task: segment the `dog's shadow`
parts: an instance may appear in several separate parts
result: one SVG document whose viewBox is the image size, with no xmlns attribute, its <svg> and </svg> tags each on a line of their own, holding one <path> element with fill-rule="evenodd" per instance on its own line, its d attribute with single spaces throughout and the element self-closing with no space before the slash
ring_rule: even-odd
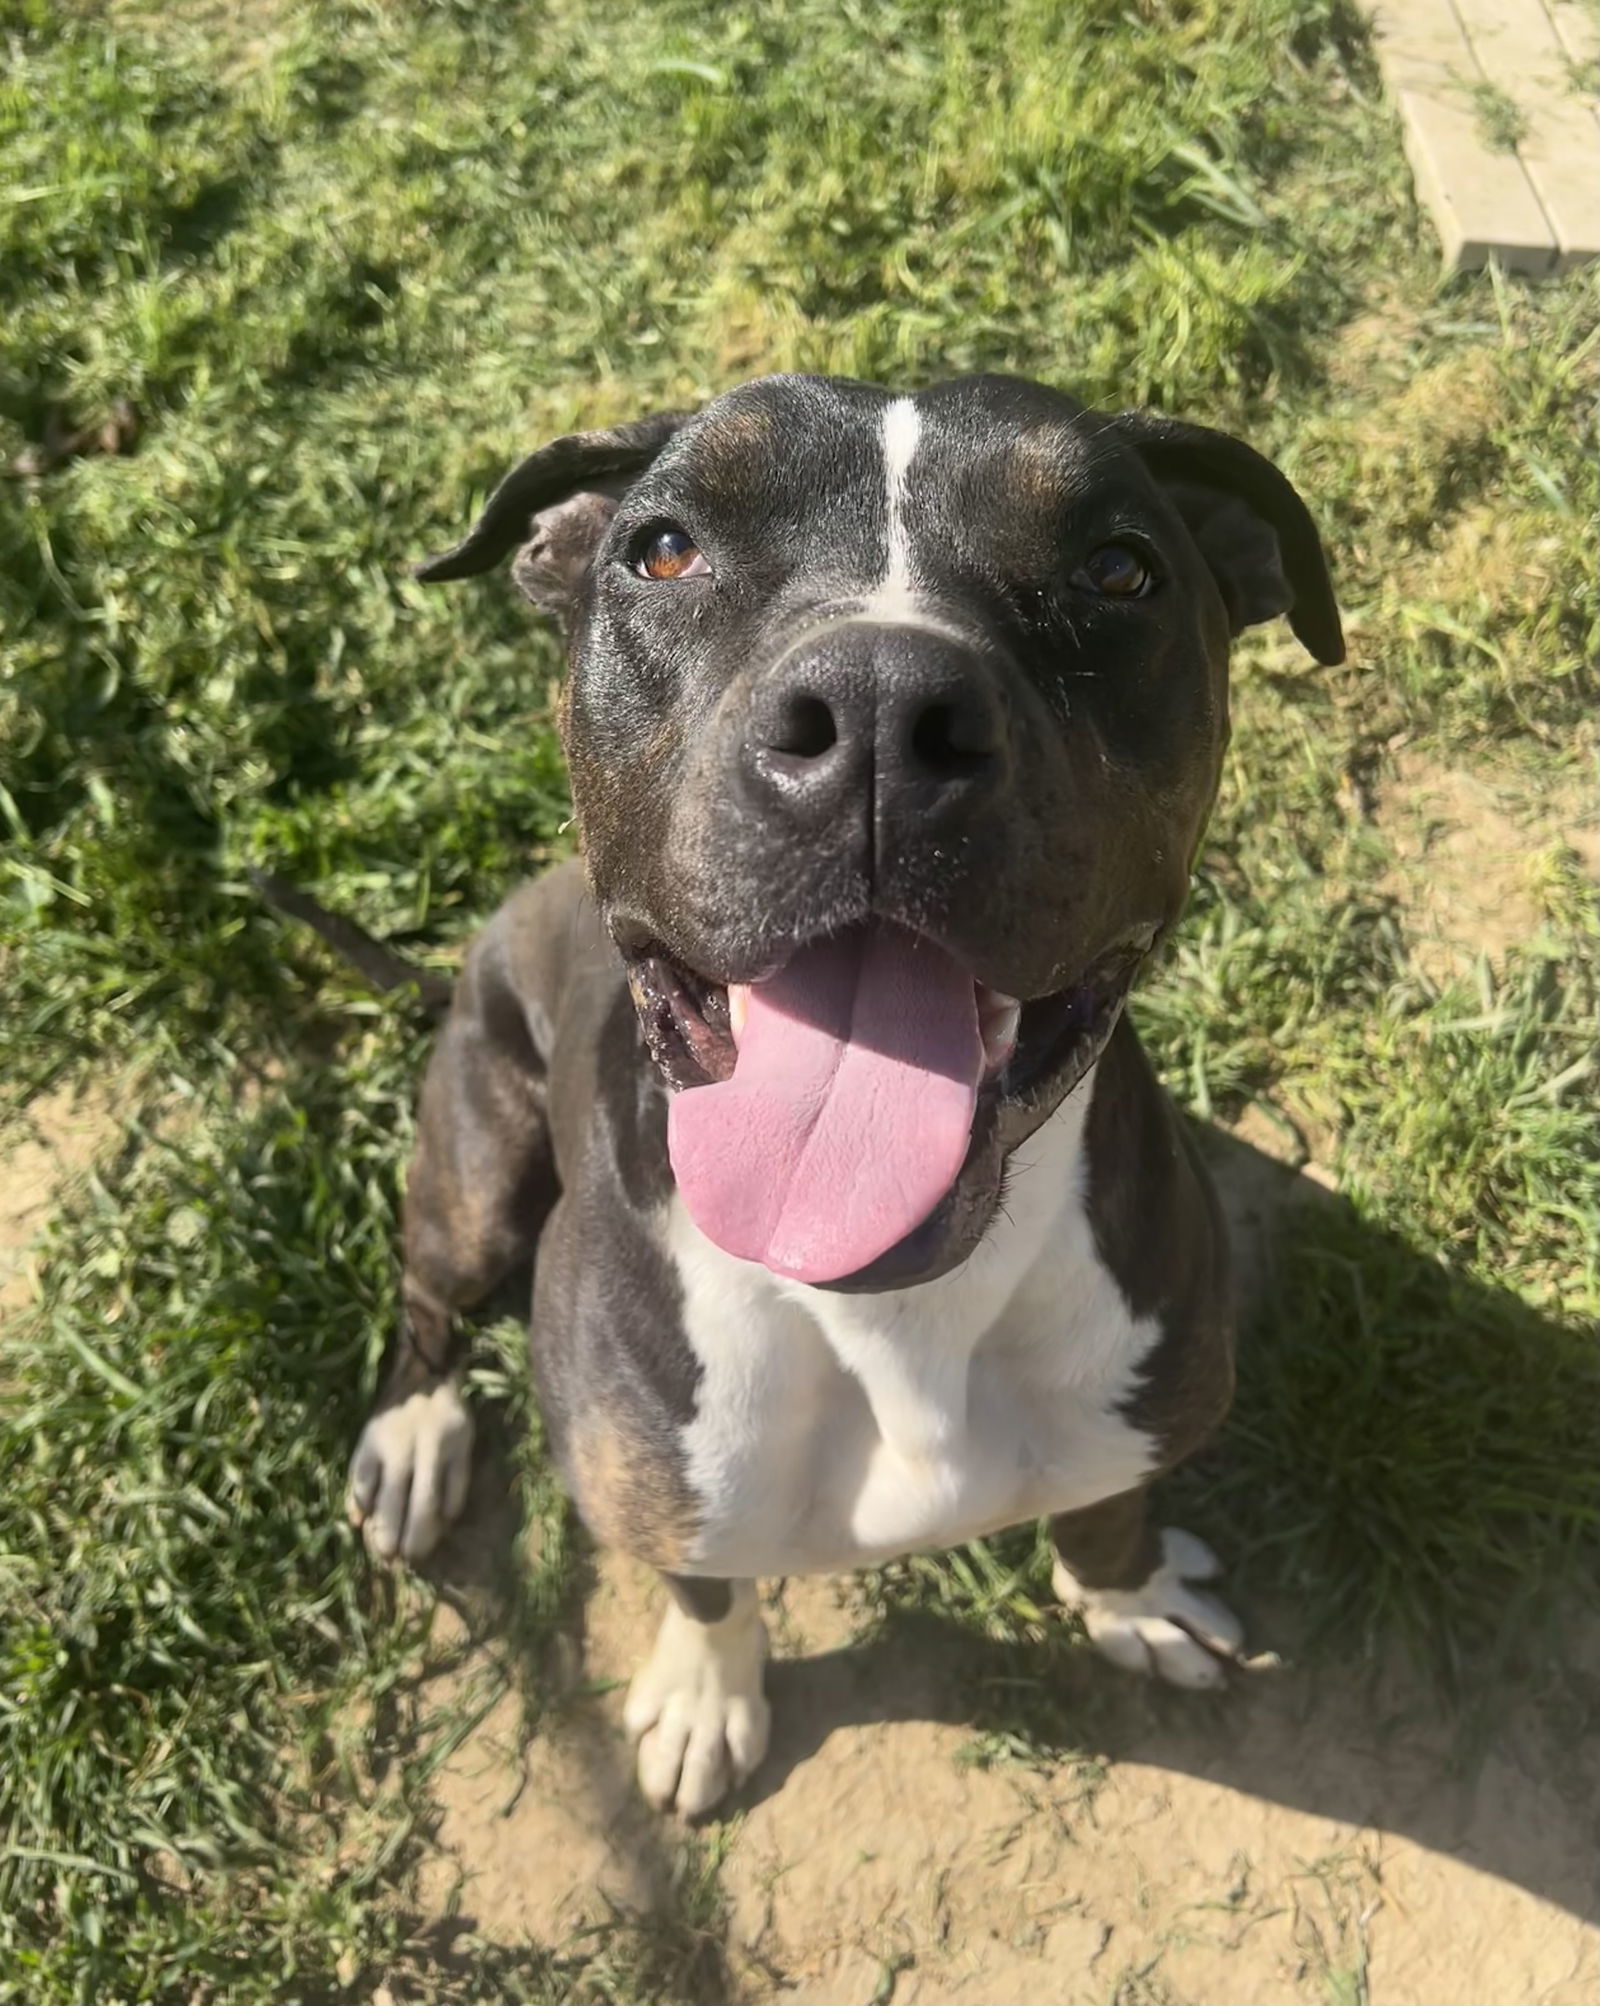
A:
<svg viewBox="0 0 1600 2006">
<path fill-rule="evenodd" d="M 1535 1509 L 1496 1525 L 1501 1576 L 1548 1588 L 1544 1620 L 1485 1620 L 1477 1644 L 1459 1645 L 1448 1678 L 1366 1638 L 1314 1635 L 1304 1613 L 1330 1604 L 1315 1561 L 1339 1535 L 1304 1540 L 1303 1594 L 1253 1583 L 1248 1548 L 1260 1539 L 1261 1502 L 1240 1504 L 1227 1435 L 1164 1502 L 1228 1551 L 1253 1647 L 1275 1651 L 1285 1662 L 1235 1674 L 1226 1693 L 1201 1697 L 1126 1678 L 1058 1630 L 995 1640 L 888 1587 L 884 1618 L 867 1641 L 769 1664 L 774 1739 L 762 1768 L 726 1810 L 737 1813 L 771 1796 L 837 1732 L 870 1723 L 939 1722 L 970 1728 L 972 1759 L 1151 1764 L 1358 1829 L 1377 1828 L 1455 1856 L 1600 1925 L 1600 1627 L 1581 1562 L 1553 1575 L 1565 1541 Z M 1537 1352 L 1543 1399 L 1569 1402 L 1574 1430 L 1600 1434 L 1600 1391 L 1589 1352 L 1517 1298 L 1448 1276 L 1437 1261 L 1362 1223 L 1348 1204 L 1237 1139 L 1209 1129 L 1202 1138 L 1229 1213 L 1246 1304 L 1237 1428 L 1268 1430 L 1280 1405 L 1320 1397 L 1321 1375 L 1341 1385 L 1340 1329 L 1324 1292 L 1317 1329 L 1286 1330 L 1282 1319 L 1305 1313 L 1283 1250 L 1298 1246 L 1318 1274 L 1331 1262 L 1351 1291 L 1351 1357 L 1385 1304 L 1416 1322 L 1393 1333 L 1413 1376 L 1437 1370 L 1441 1396 L 1494 1408 L 1517 1394 L 1505 1375 Z M 491 1445 L 468 1523 L 447 1545 L 436 1578 L 478 1604 L 515 1563 L 516 1511 L 509 1505 L 504 1462 Z M 1432 1596 L 1456 1615 L 1485 1585 L 1435 1572 L 1409 1585 L 1423 1620 Z M 1385 1387 L 1352 1369 L 1349 1400 L 1383 1400 Z M 1483 1481 L 1496 1479 L 1496 1441 L 1482 1441 Z M 1597 1442 L 1595 1503 L 1600 1506 L 1600 1438 Z M 1299 1561 L 1293 1528 L 1281 1544 Z"/>
<path fill-rule="evenodd" d="M 1081 1648 L 988 1641 L 950 1620 L 917 1614 L 891 1619 L 873 1640 L 814 1656 L 776 1661 L 767 1671 L 774 1737 L 761 1771 L 724 1809 L 731 1815 L 766 1800 L 841 1729 L 906 1721 L 939 1722 L 972 1730 L 963 1753 L 979 1763 L 1015 1761 L 1019 1746 L 1047 1767 L 1053 1759 L 1093 1778 L 1112 1765 L 1134 1763 L 1196 1779 L 1359 1831 L 1397 1834 L 1524 1888 L 1600 1926 L 1600 1765 L 1593 1739 L 1600 1722 L 1600 1650 L 1590 1641 L 1587 1665 L 1564 1664 L 1501 1703 L 1489 1734 L 1462 1709 L 1441 1709 L 1437 1688 L 1426 1677 L 1393 1664 L 1381 1672 L 1327 1659 L 1238 1674 L 1226 1692 L 1202 1697 L 1130 1679 Z"/>
</svg>

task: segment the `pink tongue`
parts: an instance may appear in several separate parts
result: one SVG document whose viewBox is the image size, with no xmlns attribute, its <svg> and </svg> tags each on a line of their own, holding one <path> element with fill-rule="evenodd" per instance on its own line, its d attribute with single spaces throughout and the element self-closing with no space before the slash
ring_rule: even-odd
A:
<svg viewBox="0 0 1600 2006">
<path fill-rule="evenodd" d="M 777 976 L 752 987 L 732 1079 L 678 1093 L 669 1108 L 669 1153 L 678 1185 L 694 1223 L 720 1248 L 803 1282 L 823 1282 L 849 1275 L 892 1247 L 926 1219 L 953 1184 L 965 1157 L 984 1060 L 973 978 L 939 949 L 909 935 L 872 929 L 803 949 Z"/>
</svg>

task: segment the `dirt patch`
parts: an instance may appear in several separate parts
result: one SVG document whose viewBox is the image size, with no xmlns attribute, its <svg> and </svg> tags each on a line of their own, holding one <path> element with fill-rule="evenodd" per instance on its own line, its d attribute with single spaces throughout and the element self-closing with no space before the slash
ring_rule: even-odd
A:
<svg viewBox="0 0 1600 2006">
<path fill-rule="evenodd" d="M 1411 350 L 1421 324 L 1404 316 L 1386 327 L 1370 316 L 1347 329 L 1334 359 L 1335 379 L 1370 401 L 1341 422 L 1341 438 L 1363 463 L 1368 479 L 1396 499 L 1436 492 L 1440 477 L 1476 453 L 1499 419 L 1504 398 L 1497 361 L 1485 351 L 1458 352 L 1419 366 Z"/>
<path fill-rule="evenodd" d="M 1540 1691 L 1497 1723 L 1491 1759 L 1464 1770 L 1430 1696 L 1414 1688 L 1290 1669 L 1244 1677 L 1216 1702 L 1145 1688 L 1083 1654 L 1068 1655 L 1055 1702 L 1080 1747 L 1047 1764 L 1016 1763 L 976 1729 L 985 1692 L 1021 1669 L 1009 1651 L 935 1625 L 861 1639 L 864 1612 L 847 1582 L 792 1581 L 768 1585 L 774 1739 L 767 1763 L 721 1830 L 730 1973 L 742 1997 L 838 2002 L 1223 2001 L 1589 2001 L 1600 1984 L 1600 1743 L 1560 1731 L 1600 1697 L 1600 1640 L 1557 1698 Z M 494 1938 L 559 1937 L 615 1899 L 646 1911 L 665 1887 L 678 1828 L 647 1815 L 632 1788 L 619 1688 L 569 1705 L 557 1731 L 518 1754 L 511 1701 L 459 1750 L 439 1775 L 439 1854 L 425 1885 Z M 584 1670 L 589 1680 L 624 1681 L 649 1645 L 661 1599 L 646 1570 L 609 1556 L 587 1610 Z M 1292 1612 L 1255 1612 L 1263 1640 L 1292 1620 Z"/>
<path fill-rule="evenodd" d="M 1376 796 L 1373 815 L 1391 845 L 1396 863 L 1384 885 L 1405 907 L 1415 963 L 1430 980 L 1440 983 L 1468 973 L 1480 957 L 1502 963 L 1508 950 L 1532 942 L 1547 917 L 1552 883 L 1565 865 L 1600 882 L 1600 802 L 1594 790 L 1561 783 L 1532 799 L 1526 779 L 1447 766 L 1418 751 L 1401 748 Z"/>
<path fill-rule="evenodd" d="M 435 1778 L 436 1848 L 422 1869 L 418 1892 L 425 1913 L 444 1913 L 457 1906 L 492 1937 L 514 1942 L 527 1937 L 559 1944 L 581 1925 L 603 1917 L 612 1901 L 639 1915 L 657 1908 L 669 1894 L 672 1838 L 634 1790 L 630 1756 L 612 1711 L 591 1700 L 573 1699 L 532 1742 L 524 1739 L 521 1697 L 511 1687 Z M 470 1662 L 452 1681 L 451 1701 L 470 1703 L 473 1679 L 484 1671 Z M 589 1681 L 606 1677 L 598 1653 L 589 1655 L 583 1671 Z"/>
<path fill-rule="evenodd" d="M 1329 358 L 1330 379 L 1347 393 L 1370 397 L 1375 381 L 1391 386 L 1402 383 L 1415 372 L 1414 356 L 1423 332 L 1422 302 L 1408 298 L 1392 285 L 1375 288 L 1367 309 L 1349 319 L 1340 329 Z"/>
<path fill-rule="evenodd" d="M 1407 1832 L 1419 1824 L 1471 1852 L 1475 1814 L 1469 1795 L 1430 1782 L 1440 1746 L 1382 1747 L 1352 1693 L 1321 1693 L 1293 1674 L 1238 1691 L 1219 1707 L 1184 1708 L 1163 1695 L 1105 1690 L 1100 1667 L 1087 1663 L 1066 1708 L 1083 1711 L 1091 1753 L 1048 1770 L 975 1770 L 961 1760 L 972 1739 L 965 1726 L 910 1719 L 830 1726 L 830 1687 L 863 1682 L 933 1712 L 942 1706 L 940 1652 L 892 1648 L 774 1679 L 775 1695 L 791 1697 L 790 1739 L 808 1752 L 746 1816 L 722 1877 L 733 1898 L 734 1943 L 806 1998 L 871 2000 L 890 1969 L 897 1999 L 982 2002 L 1114 1998 L 1240 2001 L 1361 1997 L 1422 1999 L 1545 1998 L 1566 1981 L 1600 1978 L 1600 1936 L 1548 1900 L 1418 1844 Z M 1538 1873 L 1562 1871 L 1550 1841 L 1551 1793 L 1509 1769 L 1496 1775 L 1495 1836 L 1539 1849 Z M 1568 1816 L 1569 1862 L 1593 1843 L 1580 1818 Z M 804 1721 L 806 1698 L 822 1701 L 822 1723 Z"/>
<path fill-rule="evenodd" d="M 1408 582 L 1413 598 L 1493 613 L 1499 620 L 1532 619 L 1558 601 L 1571 582 L 1563 575 L 1567 556 L 1561 537 L 1529 531 L 1528 524 L 1494 503 L 1469 507 L 1441 529 L 1440 541 Z"/>
<path fill-rule="evenodd" d="M 66 1188 L 83 1177 L 114 1143 L 119 1132 L 109 1095 L 105 1091 L 64 1088 L 37 1097 L 30 1105 L 20 1129 L 0 1147 L 0 1321 L 33 1300 L 33 1251 Z"/>
</svg>

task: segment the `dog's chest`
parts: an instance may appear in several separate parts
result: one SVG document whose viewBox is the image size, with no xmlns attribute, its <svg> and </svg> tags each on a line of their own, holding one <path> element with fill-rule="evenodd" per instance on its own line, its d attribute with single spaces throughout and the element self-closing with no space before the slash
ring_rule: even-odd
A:
<svg viewBox="0 0 1600 2006">
<path fill-rule="evenodd" d="M 1006 1213 L 963 1269 L 932 1284 L 877 1296 L 845 1296 L 784 1282 L 709 1245 L 675 1200 L 664 1229 L 683 1286 L 685 1332 L 702 1369 L 695 1412 L 681 1443 L 701 1522 L 691 1559 L 695 1571 L 728 1576 L 841 1571 L 920 1548 L 946 1546 L 1043 1513 L 1079 1508 L 1137 1484 L 1156 1463 L 1152 1441 L 1121 1416 L 1160 1330 L 1133 1315 L 1095 1248 L 1084 1206 L 1083 1130 L 1092 1084 L 1088 1079 L 1013 1157 Z"/>
</svg>

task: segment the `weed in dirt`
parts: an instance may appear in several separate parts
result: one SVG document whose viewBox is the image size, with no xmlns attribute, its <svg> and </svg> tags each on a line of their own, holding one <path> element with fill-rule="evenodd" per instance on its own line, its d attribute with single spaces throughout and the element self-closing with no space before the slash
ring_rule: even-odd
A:
<svg viewBox="0 0 1600 2006">
<path fill-rule="evenodd" d="M 1472 107 L 1475 124 L 1484 145 L 1494 152 L 1512 154 L 1528 137 L 1531 129 L 1528 115 L 1509 92 L 1491 80 L 1479 78 L 1464 87 Z"/>
<path fill-rule="evenodd" d="M 723 1956 L 723 1914 L 716 1876 L 722 1848 L 717 1840 L 688 1837 L 676 1847 L 670 1886 L 659 1909 L 643 1915 L 602 1896 L 596 1916 L 576 1927 L 559 1947 L 486 1936 L 459 1917 L 406 1917 L 394 1928 L 378 1998 L 425 2000 L 435 2006 L 633 2006 L 639 2001 L 700 2002 L 713 2006 L 737 1996 Z M 370 1997 L 351 1973 L 350 1996 Z"/>
<path fill-rule="evenodd" d="M 1106 2006 L 1176 2006 L 1176 1997 L 1160 1973 L 1161 1955 L 1128 1964 L 1117 1976 L 1105 1996 Z"/>
<path fill-rule="evenodd" d="M 526 7 L 59 8 L 12 0 L 0 121 L 0 463 L 37 470 L 0 481 L 0 1032 L 7 1108 L 68 1073 L 108 1082 L 130 1139 L 47 1249 L 43 1305 L 4 1332 L 0 1557 L 0 1999 L 284 1999 L 711 1996 L 720 1986 L 709 1854 L 664 1921 L 614 1915 L 560 1951 L 449 1939 L 406 1910 L 406 1872 L 428 1828 L 428 1769 L 467 1717 L 430 1717 L 426 1594 L 372 1573 L 339 1513 L 342 1464 L 394 1309 L 395 1201 L 423 1048 L 414 1025 L 261 910 L 245 870 L 267 863 L 441 969 L 510 883 L 570 848 L 569 803 L 550 721 L 559 650 L 496 581 L 431 595 L 408 581 L 406 561 L 453 539 L 497 472 L 540 437 L 704 395 L 767 368 L 833 368 L 914 385 L 973 367 L 1034 373 L 1108 405 L 1148 401 L 1239 430 L 1279 456 L 1324 523 L 1353 642 L 1346 668 L 1315 671 L 1276 633 L 1241 650 L 1234 747 L 1185 932 L 1138 1008 L 1164 1072 L 1197 1114 L 1224 1121 L 1252 1103 L 1331 1152 L 1351 1210 L 1296 1218 L 1215 1473 L 1186 1495 L 1258 1583 L 1285 1584 L 1344 1635 L 1413 1634 L 1448 1665 L 1498 1618 L 1479 1580 L 1549 1592 L 1597 1520 L 1591 1319 L 1597 1307 L 1592 903 L 1569 861 L 1553 872 L 1541 930 L 1468 990 L 1433 988 L 1415 966 L 1385 830 L 1360 808 L 1396 746 L 1522 773 L 1533 795 L 1588 785 L 1600 613 L 1589 526 L 1600 508 L 1600 291 L 1582 272 L 1534 290 L 1494 274 L 1439 285 L 1357 19 L 1340 0 L 981 6 Z M 1076 1744 L 1038 1695 L 1065 1637 L 1044 1609 L 1040 1550 L 1032 1534 L 876 1576 L 868 1591 L 901 1616 L 927 1606 L 1028 1653 L 1036 1690 L 994 1694 L 979 1729 L 997 1755 Z M 495 1584 L 506 1638 L 494 1666 L 540 1719 L 548 1638 L 581 1588 L 581 1560 L 530 1419 L 520 1341 L 500 1325 L 482 1338 L 476 1395 L 503 1410 L 534 1559 Z M 133 451 L 30 458 L 56 420 L 92 430 L 122 399 L 141 416 Z M 1121 1997 L 1158 1996 L 1155 1968 L 1119 1980 Z M 1531 816 L 1530 855 L 1563 837 Z"/>
<path fill-rule="evenodd" d="M 1307 1864 L 1294 1889 L 1295 1935 L 1309 1970 L 1318 1977 L 1328 2006 L 1369 2006 L 1369 1925 L 1382 1906 L 1381 1877 L 1372 1859 L 1333 1853 Z"/>
</svg>

